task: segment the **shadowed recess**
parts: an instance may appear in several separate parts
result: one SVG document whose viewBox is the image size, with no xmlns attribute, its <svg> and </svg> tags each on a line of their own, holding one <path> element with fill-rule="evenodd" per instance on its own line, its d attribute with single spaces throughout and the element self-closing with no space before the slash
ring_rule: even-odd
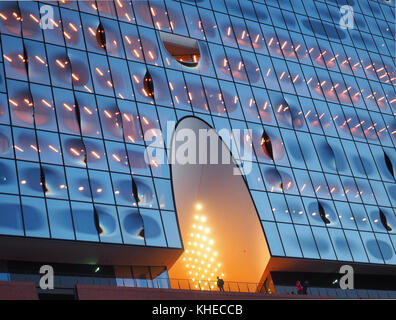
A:
<svg viewBox="0 0 396 320">
<path fill-rule="evenodd" d="M 101 22 L 100 22 L 97 28 L 96 33 L 96 38 L 98 43 L 101 48 L 106 49 L 106 37 L 104 28 Z"/>
<path fill-rule="evenodd" d="M 165 48 L 170 55 L 177 61 L 181 64 L 187 67 L 195 67 L 198 65 L 201 55 L 199 45 L 197 40 L 168 33 L 160 32 L 160 38 Z"/>
<path fill-rule="evenodd" d="M 262 148 L 264 152 L 270 159 L 274 160 L 272 146 L 271 142 L 269 137 L 265 131 L 264 129 L 260 142 L 262 147 Z"/>
<path fill-rule="evenodd" d="M 131 209 L 129 213 L 122 219 L 121 223 L 123 227 L 124 232 L 127 232 L 129 236 L 131 236 L 135 237 L 140 240 L 144 239 L 144 229 L 143 220 L 137 209 Z"/>
<path fill-rule="evenodd" d="M 392 229 L 388 224 L 387 218 L 384 212 L 380 209 L 379 210 L 380 220 L 384 228 L 388 231 L 392 231 Z"/>
<path fill-rule="evenodd" d="M 384 154 L 384 158 L 386 166 L 389 171 L 389 172 L 393 177 L 394 179 L 395 177 L 395 176 L 392 162 L 390 158 L 389 157 L 385 151 Z"/>
<path fill-rule="evenodd" d="M 153 80 L 149 71 L 147 69 L 147 71 L 144 77 L 144 93 L 145 95 L 154 99 L 154 85 Z"/>
</svg>

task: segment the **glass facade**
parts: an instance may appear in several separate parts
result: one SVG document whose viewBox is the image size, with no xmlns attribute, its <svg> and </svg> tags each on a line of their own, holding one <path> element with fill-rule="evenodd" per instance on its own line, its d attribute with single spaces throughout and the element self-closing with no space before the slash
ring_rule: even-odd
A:
<svg viewBox="0 0 396 320">
<path fill-rule="evenodd" d="M 385 1 L 283 0 L 250 1 L 246 0 L 148 1 L 0 1 L 1 58 L 0 64 L 0 233 L 7 235 L 180 248 L 181 244 L 171 186 L 169 165 L 144 161 L 148 143 L 143 137 L 156 129 L 161 129 L 165 144 L 158 146 L 168 152 L 167 138 L 173 133 L 166 123 L 192 115 L 204 120 L 216 129 L 251 129 L 253 150 L 252 172 L 245 176 L 273 256 L 396 265 L 396 94 L 394 7 Z M 340 27 L 341 4 L 349 4 L 353 9 L 354 26 L 347 29 Z M 237 162 L 244 162 L 235 149 L 233 155 Z"/>
</svg>

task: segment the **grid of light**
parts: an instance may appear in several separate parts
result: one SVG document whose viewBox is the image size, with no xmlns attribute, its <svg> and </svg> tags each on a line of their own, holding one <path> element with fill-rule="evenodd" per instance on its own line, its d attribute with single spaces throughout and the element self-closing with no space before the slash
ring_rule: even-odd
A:
<svg viewBox="0 0 396 320">
<path fill-rule="evenodd" d="M 217 277 L 224 277 L 224 273 L 222 273 L 222 264 L 218 260 L 218 251 L 216 250 L 215 241 L 212 235 L 214 231 L 210 229 L 210 225 L 205 215 L 201 211 L 203 206 L 199 203 L 196 207 L 200 213 L 194 215 L 194 222 L 191 227 L 191 232 L 187 241 L 186 249 L 181 260 L 185 263 L 187 274 L 187 278 L 192 280 L 193 289 L 204 290 L 212 290 L 217 288 Z"/>
</svg>

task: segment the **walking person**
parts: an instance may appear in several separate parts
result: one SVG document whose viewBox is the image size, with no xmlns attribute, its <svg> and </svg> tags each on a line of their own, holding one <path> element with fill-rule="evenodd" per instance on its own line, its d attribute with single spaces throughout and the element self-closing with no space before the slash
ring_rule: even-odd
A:
<svg viewBox="0 0 396 320">
<path fill-rule="evenodd" d="M 217 285 L 219 289 L 219 291 L 224 291 L 224 280 L 220 278 L 219 277 L 218 275 L 217 278 Z"/>
<path fill-rule="evenodd" d="M 302 295 L 303 293 L 303 288 L 299 280 L 296 282 L 297 293 L 298 295 Z"/>
</svg>

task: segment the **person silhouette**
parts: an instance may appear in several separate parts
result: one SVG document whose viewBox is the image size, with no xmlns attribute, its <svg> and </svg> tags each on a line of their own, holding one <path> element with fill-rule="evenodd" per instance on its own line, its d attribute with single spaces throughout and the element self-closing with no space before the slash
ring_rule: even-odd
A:
<svg viewBox="0 0 396 320">
<path fill-rule="evenodd" d="M 303 294 L 303 286 L 302 286 L 300 281 L 299 280 L 296 282 L 297 294 L 299 295 Z"/>
<path fill-rule="evenodd" d="M 217 285 L 219 289 L 219 291 L 224 291 L 224 280 L 220 278 L 219 277 L 218 275 L 217 278 Z"/>
</svg>

